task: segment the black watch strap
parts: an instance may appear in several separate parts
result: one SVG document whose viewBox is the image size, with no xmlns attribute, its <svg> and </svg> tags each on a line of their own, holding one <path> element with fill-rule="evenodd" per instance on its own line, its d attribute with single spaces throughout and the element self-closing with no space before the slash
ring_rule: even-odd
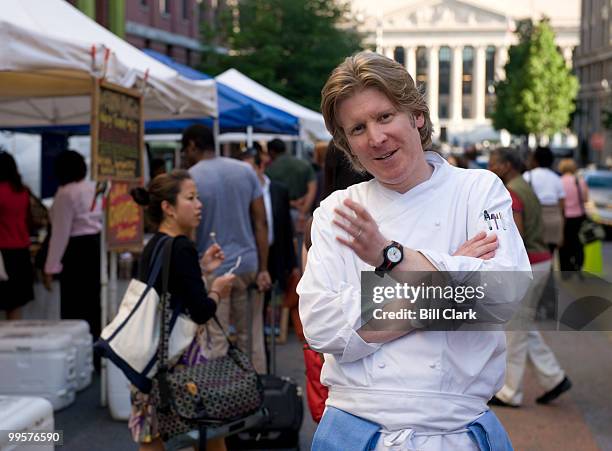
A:
<svg viewBox="0 0 612 451">
<path fill-rule="evenodd" d="M 390 245 L 386 246 L 383 250 L 383 261 L 381 265 L 375 268 L 375 273 L 383 278 L 385 272 L 389 272 L 403 260 L 403 246 L 399 243 L 393 240 Z M 388 258 L 387 253 L 390 248 L 398 248 L 401 254 L 400 258 L 397 262 L 393 262 Z"/>
</svg>

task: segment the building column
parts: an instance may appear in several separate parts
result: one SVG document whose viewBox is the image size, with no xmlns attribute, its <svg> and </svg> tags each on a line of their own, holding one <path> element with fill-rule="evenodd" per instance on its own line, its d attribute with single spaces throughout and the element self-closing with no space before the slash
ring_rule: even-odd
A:
<svg viewBox="0 0 612 451">
<path fill-rule="evenodd" d="M 439 87 L 439 46 L 432 46 L 428 48 L 428 60 L 427 83 L 427 102 L 429 107 L 431 120 L 438 123 L 438 101 L 439 93 L 438 95 Z"/>
<path fill-rule="evenodd" d="M 486 48 L 483 46 L 479 46 L 475 47 L 474 70 L 474 75 L 472 88 L 473 110 L 476 121 L 485 121 L 485 96 L 486 74 Z"/>
<path fill-rule="evenodd" d="M 409 73 L 416 82 L 416 47 L 405 47 L 404 50 L 405 54 L 406 68 L 407 72 Z"/>
<path fill-rule="evenodd" d="M 386 46 L 384 47 L 383 48 L 383 55 L 391 59 L 394 59 L 394 47 Z"/>
<path fill-rule="evenodd" d="M 92 19 L 95 20 L 95 0 L 77 0 L 76 5 L 77 8 L 86 15 Z"/>
<path fill-rule="evenodd" d="M 452 47 L 451 68 L 450 87 L 450 115 L 452 121 L 461 121 L 462 117 L 462 86 L 463 64 L 463 46 Z"/>
<path fill-rule="evenodd" d="M 573 65 L 573 48 L 571 47 L 564 47 L 562 51 L 566 64 L 567 67 L 571 68 Z"/>
<path fill-rule="evenodd" d="M 109 13 L 109 29 L 120 38 L 125 38 L 125 34 L 126 10 L 125 0 L 114 0 L 108 3 Z"/>
<path fill-rule="evenodd" d="M 505 79 L 505 66 L 507 62 L 508 58 L 508 48 L 504 46 L 500 46 L 496 48 L 495 59 L 494 65 L 495 65 L 495 80 L 501 80 Z"/>
</svg>

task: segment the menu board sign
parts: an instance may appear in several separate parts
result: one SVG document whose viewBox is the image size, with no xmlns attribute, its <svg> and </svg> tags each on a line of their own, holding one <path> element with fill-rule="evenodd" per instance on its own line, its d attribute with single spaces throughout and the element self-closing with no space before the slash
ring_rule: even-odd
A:
<svg viewBox="0 0 612 451">
<path fill-rule="evenodd" d="M 143 125 L 142 116 L 142 97 L 138 92 L 104 82 L 97 81 L 92 102 L 92 132 L 93 178 L 97 180 L 139 180 L 142 176 Z"/>
</svg>

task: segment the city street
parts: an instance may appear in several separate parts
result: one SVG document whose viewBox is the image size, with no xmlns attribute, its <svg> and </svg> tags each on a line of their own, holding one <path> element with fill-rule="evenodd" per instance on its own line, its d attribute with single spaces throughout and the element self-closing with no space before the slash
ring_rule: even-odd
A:
<svg viewBox="0 0 612 451">
<path fill-rule="evenodd" d="M 116 451 L 158 447 L 186 451 L 199 433 L 176 434 L 195 425 L 188 417 L 240 419 L 201 427 L 209 448 L 239 451 L 240 440 L 263 451 L 310 451 L 317 427 L 308 408 L 301 320 L 312 345 L 324 352 L 325 379 L 334 394 L 314 447 L 328 428 L 343 451 L 357 451 L 363 417 L 383 432 L 376 448 L 403 451 L 464 451 L 472 440 L 477 448 L 512 448 L 518 451 L 612 451 L 612 0 L 516 0 L 497 5 L 489 0 L 256 0 L 3 0 L 0 16 L 0 290 L 0 394 L 0 451 L 15 440 L 42 438 L 28 432 L 61 431 L 61 451 Z M 229 340 L 241 348 L 252 365 L 249 384 L 239 378 L 224 354 Z M 130 381 L 146 392 L 145 377 L 155 378 L 150 404 L 142 393 L 130 400 Z M 332 404 L 349 412 L 334 422 Z M 262 349 L 279 332 L 282 343 Z M 262 375 L 271 356 L 267 366 L 283 381 Z M 307 256 L 309 265 L 300 281 L 300 267 Z M 299 427 L 300 395 L 304 417 Z"/>
<path fill-rule="evenodd" d="M 542 406 L 535 403 L 535 399 L 542 392 L 529 369 L 525 382 L 525 399 L 520 409 L 494 408 L 508 430 L 516 450 L 525 451 L 582 451 L 599 450 L 612 451 L 612 360 L 612 331 L 558 332 L 549 331 L 544 333 L 545 338 L 556 354 L 574 385 L 572 389 L 550 405 Z M 60 412 L 56 412 L 56 427 L 64 431 L 64 449 L 77 451 L 86 450 L 131 450 L 137 448 L 130 438 L 125 422 L 112 421 L 107 409 L 99 406 L 99 378 L 85 391 L 79 394 L 75 404 Z M 288 343 L 278 347 L 278 374 L 291 377 L 303 386 L 303 364 L 301 347 L 294 335 L 290 335 Z M 302 450 L 309 450 L 315 427 L 305 406 L 305 413 L 300 442 Z M 604 244 L 605 274 L 612 275 L 612 241 Z M 568 283 L 574 289 L 580 289 L 580 282 L 575 278 Z"/>
</svg>

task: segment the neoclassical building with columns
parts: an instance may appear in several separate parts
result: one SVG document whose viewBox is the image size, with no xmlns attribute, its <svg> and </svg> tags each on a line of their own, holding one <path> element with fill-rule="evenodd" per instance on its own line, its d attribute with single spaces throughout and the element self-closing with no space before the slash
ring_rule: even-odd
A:
<svg viewBox="0 0 612 451">
<path fill-rule="evenodd" d="M 426 96 L 435 130 L 435 137 L 443 142 L 464 145 L 484 140 L 499 140 L 501 135 L 492 128 L 490 117 L 495 102 L 494 82 L 504 77 L 504 67 L 507 61 L 509 47 L 518 41 L 514 32 L 516 20 L 528 17 L 538 20 L 543 14 L 550 18 L 557 37 L 557 45 L 571 67 L 574 48 L 578 45 L 580 15 L 573 16 L 566 3 L 566 17 L 555 16 L 539 5 L 534 9 L 534 2 L 545 6 L 554 11 L 554 2 L 531 0 L 526 10 L 509 6 L 492 7 L 493 1 L 440 0 L 428 1 L 400 1 L 386 2 L 382 0 L 379 9 L 359 10 L 358 4 L 355 10 L 360 14 L 370 43 L 376 46 L 377 51 L 403 64 Z M 563 0 L 574 5 L 579 13 L 579 0 Z M 519 5 L 523 0 L 515 0 Z"/>
</svg>

